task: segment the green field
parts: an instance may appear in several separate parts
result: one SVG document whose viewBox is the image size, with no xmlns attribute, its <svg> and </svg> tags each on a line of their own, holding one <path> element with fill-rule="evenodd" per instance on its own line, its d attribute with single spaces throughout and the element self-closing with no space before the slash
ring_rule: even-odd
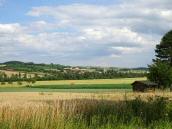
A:
<svg viewBox="0 0 172 129">
<path fill-rule="evenodd" d="M 131 85 L 129 84 L 79 84 L 75 85 L 47 85 L 37 86 L 33 86 L 30 88 L 35 88 L 50 89 L 131 89 Z"/>
<path fill-rule="evenodd" d="M 85 85 L 76 85 L 72 86 L 68 85 L 46 85 L 27 87 L 2 87 L 0 88 L 0 92 L 102 92 L 119 91 L 131 91 L 131 85 L 129 84 L 93 84 L 88 85 L 84 84 Z"/>
<path fill-rule="evenodd" d="M 131 91 L 132 88 L 130 84 L 136 80 L 144 80 L 147 78 L 122 78 L 120 79 L 106 79 L 88 80 L 69 80 L 51 81 L 40 81 L 36 82 L 33 86 L 27 87 L 26 88 L 27 83 L 25 82 L 23 82 L 23 84 L 19 86 L 17 83 L 2 85 L 0 87 L 0 92 L 102 92 L 121 91 Z"/>
</svg>

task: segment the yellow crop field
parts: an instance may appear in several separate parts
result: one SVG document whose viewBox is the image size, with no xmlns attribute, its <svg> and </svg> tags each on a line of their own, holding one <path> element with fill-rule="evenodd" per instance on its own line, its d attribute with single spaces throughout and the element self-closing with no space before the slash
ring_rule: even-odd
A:
<svg viewBox="0 0 172 129">
<path fill-rule="evenodd" d="M 156 96 L 167 97 L 172 100 L 172 94 L 169 92 L 139 93 L 127 92 L 117 92 L 87 93 L 51 92 L 0 92 L 0 129 L 63 129 L 65 126 L 65 129 L 121 129 L 133 129 L 136 127 L 145 127 L 146 123 L 143 121 L 145 117 L 142 117 L 139 113 L 139 119 L 144 122 L 141 123 L 135 123 L 139 125 L 125 125 L 123 121 L 119 121 L 122 120 L 124 115 L 127 119 L 128 123 L 130 123 L 131 119 L 135 122 L 135 112 L 131 115 L 126 112 L 131 111 L 135 111 L 136 106 L 131 106 L 137 104 L 141 109 L 141 113 L 146 113 L 149 115 L 145 118 L 150 118 L 153 113 L 158 114 L 157 118 L 159 118 L 159 114 L 161 113 L 161 110 L 156 110 L 157 105 L 160 106 L 164 103 L 166 107 L 171 101 L 166 102 L 166 100 L 162 99 L 156 99 Z M 104 119 L 108 120 L 108 124 L 105 123 L 101 124 L 96 124 L 96 128 L 94 123 L 102 123 Z M 170 126 L 168 124 L 162 127 L 166 129 Z M 170 108 L 164 113 L 167 114 L 172 109 Z M 160 125 L 157 125 L 157 129 L 161 129 Z M 116 119 L 116 114 L 118 114 L 118 119 Z M 141 104 L 147 104 L 145 106 Z M 140 99 L 135 99 L 139 97 Z M 151 96 L 151 101 L 149 99 Z"/>
<path fill-rule="evenodd" d="M 40 85 L 70 85 L 85 84 L 130 84 L 135 81 L 138 80 L 146 80 L 146 77 L 141 77 L 143 78 L 126 78 L 110 79 L 102 79 L 86 80 L 57 80 L 53 81 L 55 80 L 51 81 L 38 81 L 34 84 L 35 86 Z M 12 83 L 14 84 L 10 84 L 6 83 L 5 85 L 1 85 L 0 83 L 0 87 L 22 87 L 28 84 L 25 82 L 22 83 L 22 85 L 18 85 L 17 82 Z"/>
<path fill-rule="evenodd" d="M 155 92 L 143 93 L 125 92 L 110 92 L 92 93 L 81 93 L 63 92 L 1 92 L 0 95 L 0 103 L 14 103 L 18 104 L 18 102 L 22 102 L 20 103 L 27 102 L 37 102 L 48 101 L 65 100 L 81 99 L 85 99 L 106 100 L 113 100 L 118 101 L 123 100 L 127 98 L 129 100 L 133 99 L 139 96 L 140 98 L 144 99 L 157 96 L 166 97 L 172 100 L 172 96 L 171 92 L 167 92 L 157 91 Z"/>
<path fill-rule="evenodd" d="M 36 85 L 61 85 L 65 84 L 63 85 L 78 84 L 129 84 L 137 80 L 146 80 L 146 78 L 120 78 L 118 79 L 102 79 L 86 80 L 67 80 L 51 81 L 37 81 Z"/>
</svg>

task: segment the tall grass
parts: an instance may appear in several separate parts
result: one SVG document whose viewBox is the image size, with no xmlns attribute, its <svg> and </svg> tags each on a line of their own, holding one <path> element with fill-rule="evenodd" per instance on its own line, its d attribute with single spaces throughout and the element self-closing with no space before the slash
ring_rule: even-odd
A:
<svg viewBox="0 0 172 129">
<path fill-rule="evenodd" d="M 139 98 L 133 99 L 135 100 L 114 101 L 101 100 L 87 99 L 61 100 L 53 101 L 43 101 L 36 104 L 22 105 L 17 106 L 9 105 L 10 104 L 0 106 L 0 129 L 136 129 L 140 128 L 141 129 L 145 128 L 156 129 L 172 129 L 172 102 L 164 98 L 160 97 L 150 98 L 147 100 L 143 100 Z"/>
</svg>

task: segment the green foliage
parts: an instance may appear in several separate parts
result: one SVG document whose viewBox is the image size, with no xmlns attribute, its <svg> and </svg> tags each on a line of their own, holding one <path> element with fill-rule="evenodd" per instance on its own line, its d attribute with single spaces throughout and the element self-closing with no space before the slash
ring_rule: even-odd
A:
<svg viewBox="0 0 172 129">
<path fill-rule="evenodd" d="M 12 84 L 14 83 L 10 80 L 9 79 L 8 84 Z"/>
<path fill-rule="evenodd" d="M 164 62 L 158 62 L 154 63 L 155 64 L 149 66 L 149 69 L 150 73 L 148 75 L 148 79 L 152 81 L 157 83 L 159 87 L 157 88 L 167 88 L 171 86 L 172 82 L 172 67 L 168 64 Z"/>
<path fill-rule="evenodd" d="M 19 85 L 20 85 L 24 84 L 20 81 L 17 81 L 18 86 Z"/>
<path fill-rule="evenodd" d="M 0 74 L 0 79 L 2 79 L 4 81 L 12 80 L 13 81 L 27 81 L 28 79 L 29 78 L 33 78 L 36 80 L 75 80 L 94 79 L 103 79 L 122 78 L 127 78 L 140 77 L 144 77 L 146 74 L 147 70 L 144 68 L 129 69 L 125 69 L 109 68 L 93 67 L 89 68 L 85 67 L 77 67 L 80 69 L 84 69 L 83 71 L 72 69 L 74 70 L 70 70 L 71 67 L 69 66 L 65 66 L 57 64 L 41 64 L 27 63 L 16 61 L 12 61 L 4 63 L 3 62 L 4 67 L 0 67 L 0 69 L 4 70 L 8 70 L 19 71 L 19 73 L 17 74 L 15 74 L 10 77 L 8 77 L 4 72 L 5 76 Z M 32 74 L 28 74 L 30 73 L 34 74 L 34 77 L 29 77 Z M 65 70 L 65 68 L 70 68 L 67 70 Z M 38 74 L 41 73 L 40 75 Z"/>
<path fill-rule="evenodd" d="M 6 83 L 5 82 L 1 82 L 1 85 L 5 85 Z"/>
<path fill-rule="evenodd" d="M 31 83 L 34 84 L 36 83 L 36 79 L 35 78 L 31 78 Z"/>
<path fill-rule="evenodd" d="M 34 84 L 35 82 L 36 84 L 36 79 L 34 78 L 30 78 L 32 77 L 26 79 L 27 84 L 26 87 L 32 87 L 30 86 Z"/>
<path fill-rule="evenodd" d="M 156 55 L 156 59 L 154 60 L 154 64 L 153 64 L 149 66 L 149 70 L 148 79 L 152 81 L 157 83 L 158 84 L 158 88 L 162 88 L 164 89 L 171 86 L 172 82 L 172 31 L 170 31 L 166 34 L 165 34 L 161 40 L 160 44 L 156 46 L 156 51 L 155 49 Z"/>
<path fill-rule="evenodd" d="M 156 55 L 156 61 L 160 61 L 168 63 L 172 66 L 172 30 L 170 31 L 166 34 L 164 35 L 159 45 L 156 46 L 156 51 L 155 49 Z"/>
<path fill-rule="evenodd" d="M 4 68 L 7 69 L 12 69 L 18 71 L 33 72 L 43 72 L 47 70 L 48 69 L 57 69 L 61 70 L 66 67 L 68 66 L 65 66 L 57 64 L 49 64 L 51 65 L 45 64 L 34 64 L 33 62 L 23 63 L 25 62 L 15 61 L 11 61 L 3 63 L 3 64 L 7 66 L 3 67 L 4 70 Z"/>
</svg>

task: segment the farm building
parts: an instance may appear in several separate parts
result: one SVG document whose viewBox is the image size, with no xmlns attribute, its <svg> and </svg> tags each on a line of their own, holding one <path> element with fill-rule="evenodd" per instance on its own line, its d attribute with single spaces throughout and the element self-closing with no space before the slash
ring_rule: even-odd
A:
<svg viewBox="0 0 172 129">
<path fill-rule="evenodd" d="M 142 92 L 150 90 L 155 90 L 155 89 L 157 86 L 157 84 L 153 82 L 147 81 L 136 81 L 132 83 L 133 89 L 133 91 L 140 92 Z"/>
</svg>

